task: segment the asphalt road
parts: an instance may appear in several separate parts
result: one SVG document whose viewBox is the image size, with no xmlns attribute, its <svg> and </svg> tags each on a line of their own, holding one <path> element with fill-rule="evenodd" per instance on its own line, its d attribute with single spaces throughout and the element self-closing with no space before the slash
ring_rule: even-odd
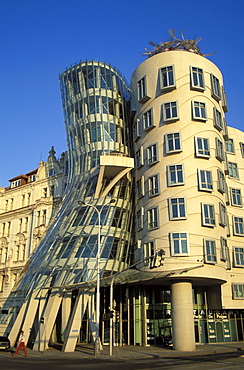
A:
<svg viewBox="0 0 244 370">
<path fill-rule="evenodd" d="M 149 358 L 119 359 L 107 359 L 91 357 L 91 358 L 73 357 L 68 355 L 61 358 L 57 357 L 41 356 L 43 357 L 33 356 L 31 353 L 27 359 L 20 355 L 16 357 L 12 357 L 10 353 L 0 353 L 0 370 L 60 370 L 65 369 L 74 370 L 78 369 L 97 370 L 135 370 L 156 370 L 160 369 L 169 370 L 183 370 L 226 370 L 231 368 L 231 370 L 244 369 L 244 356 L 243 352 L 234 351 L 232 352 L 209 354 L 203 354 L 195 356 L 173 356 Z"/>
</svg>

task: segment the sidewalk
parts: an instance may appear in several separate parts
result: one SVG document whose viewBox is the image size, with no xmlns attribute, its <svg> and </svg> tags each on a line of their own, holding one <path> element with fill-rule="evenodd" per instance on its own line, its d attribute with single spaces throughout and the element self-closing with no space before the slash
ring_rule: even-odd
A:
<svg viewBox="0 0 244 370">
<path fill-rule="evenodd" d="M 185 357 L 203 355 L 238 351 L 240 355 L 244 355 L 244 342 L 235 342 L 233 343 L 227 343 L 205 344 L 196 346 L 196 351 L 185 352 L 173 350 L 171 347 L 167 348 L 160 346 L 151 346 L 147 347 L 133 346 L 123 346 L 121 347 L 117 346 L 113 347 L 113 355 L 111 359 L 147 358 L 170 357 Z M 44 352 L 33 351 L 27 348 L 29 358 L 30 357 L 48 357 L 53 358 L 57 357 L 62 358 L 62 357 L 71 358 L 94 358 L 94 349 L 92 344 L 78 344 L 75 352 L 64 353 L 59 350 L 52 347 Z M 102 359 L 106 359 L 110 358 L 109 350 L 109 346 L 104 346 L 99 356 Z"/>
</svg>

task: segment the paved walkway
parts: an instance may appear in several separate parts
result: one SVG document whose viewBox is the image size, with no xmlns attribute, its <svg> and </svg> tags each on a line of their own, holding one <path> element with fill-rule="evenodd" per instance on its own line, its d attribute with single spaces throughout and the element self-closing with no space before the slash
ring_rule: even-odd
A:
<svg viewBox="0 0 244 370">
<path fill-rule="evenodd" d="M 196 345 L 196 351 L 185 352 L 173 350 L 171 347 L 167 348 L 160 346 L 151 346 L 147 347 L 133 346 L 123 346 L 121 347 L 117 346 L 113 347 L 113 354 L 112 359 L 147 358 L 170 357 L 185 357 L 220 353 L 233 352 L 238 351 L 240 354 L 240 356 L 244 355 L 244 342 L 237 342 L 233 343 L 222 343 L 212 344 Z M 44 352 L 33 351 L 27 348 L 28 356 L 31 357 L 49 357 L 53 358 L 57 357 L 76 358 L 94 358 L 94 352 L 93 345 L 89 344 L 82 344 L 77 346 L 76 351 L 67 353 L 62 352 L 58 349 L 50 348 Z M 109 346 L 104 346 L 103 350 L 99 356 L 102 359 L 110 358 Z M 20 352 L 22 357 L 23 352 Z"/>
</svg>

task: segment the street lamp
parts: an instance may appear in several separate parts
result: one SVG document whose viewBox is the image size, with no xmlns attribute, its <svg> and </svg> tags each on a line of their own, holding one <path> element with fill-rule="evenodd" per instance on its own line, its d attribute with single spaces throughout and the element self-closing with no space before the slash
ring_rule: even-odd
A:
<svg viewBox="0 0 244 370">
<path fill-rule="evenodd" d="M 99 334 L 100 314 L 100 267 L 101 247 L 101 214 L 103 210 L 104 207 L 110 204 L 115 202 L 115 199 L 111 199 L 108 203 L 103 204 L 100 210 L 95 206 L 93 204 L 89 204 L 83 201 L 78 201 L 79 204 L 91 207 L 97 212 L 98 216 L 98 240 L 97 261 L 97 283 L 96 302 L 96 326 L 95 347 L 95 356 L 97 356 L 100 352 L 100 338 Z"/>
</svg>

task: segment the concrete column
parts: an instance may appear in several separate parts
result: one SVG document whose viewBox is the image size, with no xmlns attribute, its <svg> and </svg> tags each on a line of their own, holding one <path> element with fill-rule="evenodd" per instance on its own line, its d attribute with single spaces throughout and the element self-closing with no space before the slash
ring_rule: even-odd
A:
<svg viewBox="0 0 244 370">
<path fill-rule="evenodd" d="M 192 287 L 192 283 L 185 281 L 172 282 L 171 287 L 171 293 L 172 315 L 173 343 L 174 350 L 185 351 L 192 351 L 196 349 L 195 342 L 194 324 L 193 315 Z"/>
</svg>

